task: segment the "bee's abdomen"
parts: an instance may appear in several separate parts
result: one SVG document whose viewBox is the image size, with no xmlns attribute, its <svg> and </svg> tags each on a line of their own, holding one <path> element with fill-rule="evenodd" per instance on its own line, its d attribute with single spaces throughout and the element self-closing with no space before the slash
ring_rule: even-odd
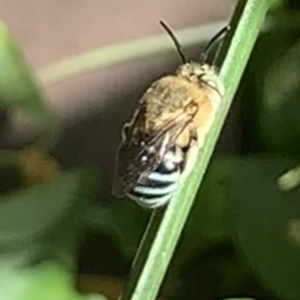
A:
<svg viewBox="0 0 300 300">
<path fill-rule="evenodd" d="M 173 162 L 176 160 L 171 158 L 175 156 L 174 152 L 170 150 L 163 161 L 154 171 L 150 173 L 146 176 L 141 179 L 138 183 L 132 190 L 128 192 L 128 197 L 136 202 L 140 205 L 144 207 L 151 208 L 156 208 L 165 205 L 170 199 L 177 188 L 182 170 L 182 162 Z"/>
</svg>

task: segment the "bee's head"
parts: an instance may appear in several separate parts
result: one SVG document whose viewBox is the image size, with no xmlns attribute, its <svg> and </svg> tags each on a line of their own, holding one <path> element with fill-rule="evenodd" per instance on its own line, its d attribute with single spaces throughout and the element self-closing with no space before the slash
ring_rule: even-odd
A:
<svg viewBox="0 0 300 300">
<path fill-rule="evenodd" d="M 209 87 L 216 91 L 221 97 L 224 93 L 224 89 L 223 85 L 220 81 L 217 71 L 215 67 L 208 64 L 191 63 L 187 63 L 180 66 L 179 67 L 176 72 L 176 75 L 181 77 L 188 81 L 192 82 Z"/>
<path fill-rule="evenodd" d="M 177 49 L 179 55 L 183 64 L 176 70 L 176 75 L 181 77 L 189 81 L 205 86 L 213 92 L 219 94 L 219 96 L 223 96 L 224 92 L 224 88 L 218 76 L 217 72 L 213 62 L 211 65 L 207 64 L 207 57 L 212 45 L 230 29 L 230 26 L 226 26 L 215 35 L 209 42 L 202 53 L 201 62 L 199 63 L 188 62 L 182 50 L 182 48 L 178 40 L 172 31 L 167 24 L 160 20 L 160 23 L 170 36 L 174 43 Z"/>
<path fill-rule="evenodd" d="M 208 76 L 217 76 L 215 67 L 208 64 L 203 64 L 191 62 L 180 65 L 176 71 L 176 75 L 184 78 L 190 81 L 194 82 L 198 82 L 204 79 L 203 78 L 203 77 Z"/>
</svg>

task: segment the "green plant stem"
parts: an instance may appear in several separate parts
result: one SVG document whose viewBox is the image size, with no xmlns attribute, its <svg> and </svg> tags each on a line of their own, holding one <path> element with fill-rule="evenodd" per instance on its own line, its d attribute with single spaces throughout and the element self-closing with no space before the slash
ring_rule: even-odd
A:
<svg viewBox="0 0 300 300">
<path fill-rule="evenodd" d="M 84 72 L 106 66 L 110 66 L 117 63 L 122 63 L 128 60 L 135 59 L 148 55 L 170 50 L 174 50 L 174 46 L 165 32 L 161 34 L 125 43 L 118 44 L 93 50 L 61 61 L 44 67 L 43 69 L 38 72 L 39 77 L 43 84 L 50 84 Z M 176 32 L 180 40 L 182 45 L 186 47 L 196 45 L 207 40 L 211 36 L 212 32 L 216 32 L 220 28 L 224 26 L 225 22 L 218 22 L 207 25 L 188 28 Z"/>
<path fill-rule="evenodd" d="M 148 232 L 156 232 L 155 238 L 147 251 L 143 250 L 138 253 L 127 285 L 121 298 L 123 300 L 152 300 L 156 298 L 161 284 L 192 205 L 198 189 L 203 179 L 207 167 L 226 117 L 234 95 L 241 79 L 242 75 L 262 25 L 268 8 L 273 2 L 269 0 L 249 0 L 247 1 L 240 1 L 237 7 L 231 23 L 233 35 L 230 39 L 230 45 L 220 72 L 220 76 L 225 85 L 226 91 L 221 108 L 218 113 L 215 121 L 209 133 L 204 147 L 198 154 L 197 161 L 190 173 L 174 196 L 167 208 L 161 222 L 154 222 L 154 228 L 148 228 Z M 143 245 L 149 246 L 147 233 L 143 240 Z M 139 261 L 144 262 L 141 268 Z M 148 238 L 153 240 L 153 234 Z"/>
<path fill-rule="evenodd" d="M 127 284 L 126 289 L 122 297 L 125 299 L 130 299 L 130 294 L 134 290 L 136 282 L 138 282 L 140 276 L 142 272 L 148 256 L 149 250 L 153 242 L 154 242 L 158 226 L 160 224 L 164 214 L 164 209 L 160 209 L 154 211 L 151 216 L 147 227 L 132 265 L 133 271 L 130 276 L 130 279 Z"/>
</svg>

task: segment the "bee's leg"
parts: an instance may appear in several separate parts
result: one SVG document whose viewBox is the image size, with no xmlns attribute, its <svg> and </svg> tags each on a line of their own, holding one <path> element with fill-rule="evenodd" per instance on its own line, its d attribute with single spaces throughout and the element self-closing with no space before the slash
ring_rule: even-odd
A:
<svg viewBox="0 0 300 300">
<path fill-rule="evenodd" d="M 206 136 L 206 130 L 202 129 L 198 130 L 196 130 L 192 131 L 191 142 L 189 148 L 186 153 L 186 161 L 183 172 L 182 177 L 186 177 L 195 167 L 196 160 L 199 153 L 203 147 L 205 142 Z"/>
<path fill-rule="evenodd" d="M 191 131 L 191 140 L 190 144 L 186 153 L 185 162 L 185 164 L 183 170 L 182 176 L 181 177 L 183 181 L 193 169 L 194 166 L 196 161 L 199 150 L 199 138 L 198 134 L 196 130 L 192 130 L 194 131 Z"/>
<path fill-rule="evenodd" d="M 198 148 L 201 149 L 203 148 L 206 138 L 207 134 L 207 130 L 204 128 L 200 128 L 197 130 L 195 130 L 194 136 L 196 137 L 194 138 L 196 142 Z"/>
</svg>

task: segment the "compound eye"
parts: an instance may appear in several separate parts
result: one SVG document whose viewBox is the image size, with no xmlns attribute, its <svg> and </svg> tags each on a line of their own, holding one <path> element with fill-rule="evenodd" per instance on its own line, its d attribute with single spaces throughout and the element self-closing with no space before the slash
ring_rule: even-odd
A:
<svg viewBox="0 0 300 300">
<path fill-rule="evenodd" d="M 191 81 L 194 82 L 198 82 L 199 81 L 199 77 L 197 75 L 193 74 L 192 76 L 191 74 Z"/>
<path fill-rule="evenodd" d="M 207 80 L 206 83 L 211 87 L 215 89 L 217 88 L 217 85 L 215 81 L 213 80 Z"/>
<path fill-rule="evenodd" d="M 217 89 L 218 87 L 218 85 L 215 78 L 211 76 L 205 75 L 207 74 L 203 74 L 201 79 L 203 83 L 204 83 L 213 88 L 213 89 Z"/>
<path fill-rule="evenodd" d="M 224 95 L 224 87 L 221 81 L 216 77 L 211 77 L 207 76 L 206 78 L 205 75 L 202 79 L 202 82 L 213 89 L 222 96 Z"/>
</svg>

